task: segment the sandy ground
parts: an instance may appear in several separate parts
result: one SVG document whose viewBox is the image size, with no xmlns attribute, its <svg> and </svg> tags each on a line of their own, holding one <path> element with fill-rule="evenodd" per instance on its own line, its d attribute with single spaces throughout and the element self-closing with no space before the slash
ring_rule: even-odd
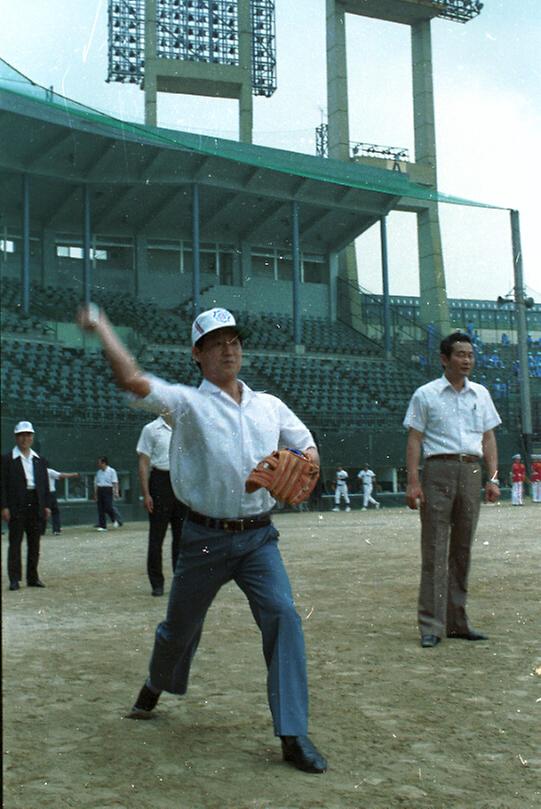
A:
<svg viewBox="0 0 541 809">
<path fill-rule="evenodd" d="M 4 806 L 8 809 L 311 809 L 526 809 L 541 806 L 541 678 L 534 672 L 541 663 L 540 634 L 541 507 L 529 504 L 522 508 L 483 506 L 469 590 L 472 625 L 490 633 L 489 643 L 445 642 L 433 650 L 419 648 L 414 612 L 419 569 L 418 515 L 403 508 L 347 514 L 278 514 L 276 522 L 306 635 L 311 693 L 311 736 L 330 761 L 325 775 L 307 775 L 283 763 L 266 704 L 264 668 L 257 631 L 242 593 L 233 584 L 223 589 L 210 611 L 186 698 L 163 695 L 152 722 L 134 722 L 123 718 L 144 679 L 155 626 L 165 612 L 165 599 L 151 598 L 145 572 L 146 527 L 135 523 L 103 535 L 79 526 L 43 540 L 40 573 L 48 588 L 8 592 L 3 578 Z"/>
</svg>

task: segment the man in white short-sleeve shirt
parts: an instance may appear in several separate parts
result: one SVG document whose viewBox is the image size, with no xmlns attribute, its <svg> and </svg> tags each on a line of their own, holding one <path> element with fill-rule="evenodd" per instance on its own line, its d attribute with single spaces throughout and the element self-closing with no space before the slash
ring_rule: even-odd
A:
<svg viewBox="0 0 541 809">
<path fill-rule="evenodd" d="M 488 478 L 485 485 L 486 502 L 495 502 L 500 494 L 497 476 L 497 446 L 493 430 L 501 421 L 487 389 L 468 378 L 474 367 L 474 354 L 470 336 L 456 331 L 440 342 L 440 356 L 444 371 L 443 376 L 418 388 L 412 396 L 403 425 L 409 429 L 407 447 L 407 503 L 413 510 L 420 506 L 422 527 L 421 536 L 422 570 L 418 606 L 418 619 L 422 647 L 427 648 L 436 646 L 444 636 L 472 641 L 486 640 L 487 636 L 471 628 L 466 615 L 467 584 L 471 549 L 479 516 L 482 481 L 481 459 L 485 461 Z M 424 460 L 422 480 L 418 477 L 422 446 Z"/>
<path fill-rule="evenodd" d="M 182 529 L 186 508 L 175 496 L 171 483 L 169 469 L 169 457 L 172 429 L 162 416 L 143 426 L 137 445 L 139 479 L 144 503 L 149 519 L 149 526 L 147 560 L 147 571 L 153 596 L 162 596 L 164 591 L 164 580 L 162 560 L 162 546 L 168 527 L 171 526 L 171 556 L 172 568 L 174 573 L 180 548 Z"/>
<path fill-rule="evenodd" d="M 372 495 L 373 488 L 376 476 L 374 472 L 370 469 L 369 464 L 365 463 L 363 469 L 359 471 L 357 476 L 360 480 L 363 488 L 363 505 L 362 510 L 366 511 L 370 503 L 379 509 L 380 505 Z"/>
<path fill-rule="evenodd" d="M 119 498 L 119 485 L 118 476 L 116 470 L 110 466 L 106 456 L 103 456 L 98 459 L 98 469 L 95 476 L 94 485 L 94 496 L 97 504 L 98 514 L 98 521 L 97 530 L 103 532 L 107 530 L 106 518 L 108 515 L 114 528 L 119 528 L 123 524 L 118 510 L 114 504 L 114 497 Z"/>
<path fill-rule="evenodd" d="M 222 586 L 233 579 L 244 592 L 262 634 L 264 655 L 268 671 L 267 692 L 275 734 L 281 738 L 283 758 L 305 772 L 320 773 L 326 770 L 326 761 L 307 736 L 308 716 L 308 695 L 304 641 L 300 617 L 296 611 L 289 581 L 278 547 L 278 534 L 269 516 L 275 501 L 265 488 L 247 494 L 244 484 L 251 470 L 267 455 L 283 446 L 302 451 L 314 462 L 320 463 L 312 434 L 290 409 L 277 397 L 253 391 L 238 378 L 242 362 L 242 331 L 229 311 L 217 307 L 197 315 L 192 326 L 192 355 L 204 376 L 199 388 L 165 382 L 142 373 L 112 329 L 104 313 L 91 306 L 79 311 L 80 327 L 98 334 L 119 386 L 134 395 L 142 407 L 164 416 L 172 428 L 170 451 L 170 475 L 175 496 L 188 506 L 177 565 L 170 594 L 166 619 L 158 625 L 148 677 L 128 717 L 149 719 L 162 691 L 183 695 L 187 690 L 190 665 L 201 636 L 205 614 Z"/>
</svg>

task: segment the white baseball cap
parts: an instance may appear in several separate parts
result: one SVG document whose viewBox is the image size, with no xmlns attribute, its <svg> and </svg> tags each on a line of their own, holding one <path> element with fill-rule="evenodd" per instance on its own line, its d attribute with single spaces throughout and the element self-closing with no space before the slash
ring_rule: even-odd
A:
<svg viewBox="0 0 541 809">
<path fill-rule="evenodd" d="M 215 308 L 199 313 L 192 325 L 192 347 L 205 335 L 213 331 L 224 328 L 234 328 L 241 338 L 246 335 L 246 330 L 237 325 L 235 318 L 228 310 L 221 308 Z"/>
<path fill-rule="evenodd" d="M 24 420 L 17 423 L 14 429 L 14 434 L 20 434 L 18 433 L 28 432 L 33 433 L 35 432 L 32 423 Z"/>
</svg>

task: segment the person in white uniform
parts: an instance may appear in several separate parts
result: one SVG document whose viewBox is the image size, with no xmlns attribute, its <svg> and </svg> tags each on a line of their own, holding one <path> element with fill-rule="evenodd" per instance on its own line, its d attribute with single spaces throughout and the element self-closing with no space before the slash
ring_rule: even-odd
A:
<svg viewBox="0 0 541 809">
<path fill-rule="evenodd" d="M 170 525 L 172 534 L 171 555 L 172 568 L 174 572 L 180 548 L 181 537 L 186 508 L 175 496 L 171 484 L 169 469 L 169 457 L 172 429 L 161 415 L 142 428 L 137 445 L 139 479 L 144 503 L 149 519 L 149 527 L 147 561 L 147 571 L 153 596 L 162 596 L 164 591 L 164 579 L 162 561 L 162 547 L 167 530 Z"/>
<path fill-rule="evenodd" d="M 101 456 L 98 461 L 98 469 L 95 476 L 94 485 L 94 496 L 97 504 L 98 514 L 98 520 L 97 531 L 107 531 L 106 518 L 108 515 L 112 522 L 113 528 L 119 528 L 123 524 L 118 510 L 114 504 L 114 498 L 119 498 L 119 485 L 118 476 L 116 470 L 109 465 L 107 456 Z"/>
<path fill-rule="evenodd" d="M 70 473 L 60 472 L 51 468 L 47 469 L 49 479 L 51 519 L 53 534 L 58 536 L 61 532 L 61 522 L 56 490 L 56 485 L 57 481 L 67 479 L 72 479 L 80 477 L 79 473 L 75 472 Z M 45 520 L 43 533 L 46 533 L 46 522 Z"/>
<path fill-rule="evenodd" d="M 363 489 L 363 505 L 362 510 L 366 511 L 369 504 L 374 505 L 378 510 L 381 504 L 372 496 L 372 493 L 375 482 L 376 475 L 366 462 L 363 469 L 359 472 L 357 477 L 360 479 Z"/>
<path fill-rule="evenodd" d="M 289 580 L 278 547 L 278 533 L 269 517 L 275 501 L 264 487 L 248 494 L 244 486 L 249 473 L 265 456 L 285 446 L 302 451 L 314 462 L 320 464 L 313 436 L 295 414 L 276 396 L 252 391 L 238 376 L 242 362 L 242 333 L 231 312 L 217 307 L 197 315 L 192 326 L 192 354 L 204 377 L 200 387 L 169 383 L 142 372 L 114 332 L 104 313 L 91 306 L 79 311 L 78 324 L 99 336 L 119 387 L 131 393 L 143 408 L 165 415 L 172 427 L 170 462 L 171 481 L 176 497 L 188 506 L 166 617 L 157 627 L 148 676 L 128 717 L 135 719 L 150 719 L 161 693 L 186 694 L 191 665 L 201 637 L 206 613 L 221 587 L 233 579 L 244 592 L 261 633 L 267 670 L 267 694 L 276 736 L 280 736 L 283 759 L 304 772 L 323 773 L 328 764 L 307 736 L 308 698 L 305 649 L 301 620 L 296 610 Z"/>
<path fill-rule="evenodd" d="M 335 499 L 335 505 L 332 511 L 335 512 L 340 512 L 340 502 L 342 498 L 345 502 L 346 506 L 345 511 L 350 513 L 351 509 L 347 481 L 349 476 L 346 470 L 345 470 L 339 465 L 336 470 Z"/>
</svg>

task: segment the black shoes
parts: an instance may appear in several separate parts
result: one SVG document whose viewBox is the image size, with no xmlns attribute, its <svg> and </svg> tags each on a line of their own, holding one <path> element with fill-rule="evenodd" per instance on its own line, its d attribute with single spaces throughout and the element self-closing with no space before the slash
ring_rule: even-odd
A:
<svg viewBox="0 0 541 809">
<path fill-rule="evenodd" d="M 46 585 L 39 579 L 36 580 L 31 582 L 26 583 L 28 587 L 34 587 L 45 588 Z"/>
<path fill-rule="evenodd" d="M 290 762 L 294 766 L 303 771 L 311 773 L 324 773 L 327 769 L 327 761 L 319 752 L 307 736 L 282 736 L 281 738 L 283 757 L 284 761 Z"/>
<path fill-rule="evenodd" d="M 16 580 L 12 580 L 11 582 L 10 580 L 9 590 L 11 591 L 15 591 L 20 589 L 20 586 L 18 581 Z"/>
<path fill-rule="evenodd" d="M 163 586 L 157 586 L 152 589 L 152 596 L 159 597 L 159 596 L 163 596 L 164 592 L 164 590 Z"/>
<path fill-rule="evenodd" d="M 429 648 L 434 647 L 439 644 L 441 639 L 437 636 L 429 634 L 430 635 L 422 635 L 421 638 L 420 643 L 423 648 Z"/>
<path fill-rule="evenodd" d="M 471 629 L 466 632 L 462 633 L 451 631 L 447 632 L 447 637 L 453 639 L 462 639 L 470 641 L 477 641 L 488 640 L 488 636 L 480 632 Z"/>
<path fill-rule="evenodd" d="M 145 684 L 142 688 L 131 710 L 126 716 L 126 718 L 147 720 L 153 717 L 152 711 L 155 707 L 159 699 L 160 694 L 153 691 Z"/>
</svg>

